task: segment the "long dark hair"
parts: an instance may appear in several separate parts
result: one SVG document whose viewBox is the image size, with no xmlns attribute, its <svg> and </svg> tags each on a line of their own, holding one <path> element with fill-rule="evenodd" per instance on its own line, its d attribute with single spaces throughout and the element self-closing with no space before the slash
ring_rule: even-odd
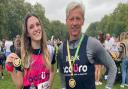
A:
<svg viewBox="0 0 128 89">
<path fill-rule="evenodd" d="M 38 16 L 32 13 L 28 13 L 30 14 L 27 14 L 24 20 L 24 27 L 22 35 L 21 50 L 21 57 L 23 61 L 23 65 L 25 68 L 29 68 L 30 64 L 30 59 L 32 52 L 31 39 L 32 38 L 28 37 L 28 33 L 27 24 L 29 18 L 33 16 L 37 18 L 39 21 L 41 25 L 42 31 L 41 45 L 40 43 L 41 47 L 41 49 L 43 53 L 42 53 L 44 56 L 44 60 L 46 63 L 46 65 L 49 69 L 50 67 L 50 58 L 47 46 L 47 41 L 46 34 L 43 28 L 41 21 L 40 21 Z"/>
</svg>

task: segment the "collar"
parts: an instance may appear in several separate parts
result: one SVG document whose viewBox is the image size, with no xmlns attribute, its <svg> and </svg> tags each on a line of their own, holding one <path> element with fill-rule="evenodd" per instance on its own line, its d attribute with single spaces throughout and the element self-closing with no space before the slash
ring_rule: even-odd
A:
<svg viewBox="0 0 128 89">
<path fill-rule="evenodd" d="M 39 49 L 32 49 L 32 53 L 36 55 L 38 55 L 42 53 L 42 51 L 39 47 Z"/>
</svg>

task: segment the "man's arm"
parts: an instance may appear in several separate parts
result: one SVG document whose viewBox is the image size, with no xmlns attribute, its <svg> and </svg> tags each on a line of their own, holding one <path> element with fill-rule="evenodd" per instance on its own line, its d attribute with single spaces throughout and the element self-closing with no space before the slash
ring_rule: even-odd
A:
<svg viewBox="0 0 128 89">
<path fill-rule="evenodd" d="M 95 44 L 95 54 L 94 59 L 95 57 L 95 62 L 99 64 L 103 64 L 104 66 L 108 68 L 108 78 L 107 82 L 106 89 L 111 89 L 112 88 L 115 81 L 116 74 L 117 72 L 117 68 L 115 64 L 115 63 L 112 58 L 107 51 L 103 48 L 102 44 L 98 41 L 96 41 Z"/>
<path fill-rule="evenodd" d="M 88 38 L 87 47 L 87 55 L 90 62 L 91 63 L 98 64 L 102 64 L 106 67 L 108 68 L 108 78 L 106 87 L 110 87 L 108 88 L 105 89 L 111 89 L 114 83 L 116 75 L 117 69 L 117 68 L 114 61 L 113 60 L 109 54 L 104 48 L 102 44 L 97 40 L 91 37 Z"/>
</svg>

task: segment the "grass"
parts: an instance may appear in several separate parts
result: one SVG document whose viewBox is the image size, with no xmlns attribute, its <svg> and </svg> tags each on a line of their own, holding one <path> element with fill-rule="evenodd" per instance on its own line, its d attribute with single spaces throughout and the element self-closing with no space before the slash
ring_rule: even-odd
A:
<svg viewBox="0 0 128 89">
<path fill-rule="evenodd" d="M 16 88 L 12 81 L 10 76 L 4 71 L 4 75 L 5 75 L 4 79 L 0 79 L 0 89 L 16 89 Z M 59 73 L 56 73 L 53 85 L 53 89 L 61 89 L 61 84 L 60 80 Z M 120 83 L 115 83 L 113 89 L 121 89 L 120 87 Z M 104 81 L 103 84 L 103 85 L 97 87 L 96 89 L 104 89 L 105 83 Z M 123 89 L 128 89 L 128 87 L 124 88 Z M 0 75 L 0 77 L 1 77 L 1 76 Z"/>
</svg>

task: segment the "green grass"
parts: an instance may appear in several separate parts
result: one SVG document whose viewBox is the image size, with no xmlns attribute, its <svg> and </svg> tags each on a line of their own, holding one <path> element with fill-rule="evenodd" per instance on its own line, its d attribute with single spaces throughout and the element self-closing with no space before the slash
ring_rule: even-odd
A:
<svg viewBox="0 0 128 89">
<path fill-rule="evenodd" d="M 15 85 L 12 83 L 11 76 L 9 76 L 5 71 L 4 73 L 4 79 L 1 79 L 1 75 L 0 78 L 0 89 L 16 89 Z"/>
<path fill-rule="evenodd" d="M 5 75 L 4 79 L 0 79 L 0 89 L 16 89 L 16 88 L 12 81 L 10 76 L 4 71 L 4 75 Z M 53 89 L 61 89 L 61 85 L 60 78 L 58 73 L 56 73 L 53 85 Z M 120 86 L 120 84 L 119 83 L 115 83 L 114 88 L 112 89 L 121 89 Z M 97 87 L 97 89 L 104 89 L 105 83 L 104 81 L 103 85 Z M 124 88 L 122 89 L 128 89 L 128 87 Z"/>
</svg>

